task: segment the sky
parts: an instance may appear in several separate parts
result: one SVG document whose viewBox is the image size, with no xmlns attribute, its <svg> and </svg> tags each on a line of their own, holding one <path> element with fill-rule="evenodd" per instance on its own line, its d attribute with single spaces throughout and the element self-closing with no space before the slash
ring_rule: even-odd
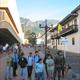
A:
<svg viewBox="0 0 80 80">
<path fill-rule="evenodd" d="M 67 15 L 80 4 L 80 0 L 15 0 L 17 1 L 17 5 L 20 17 L 28 18 L 33 21 L 42 20 L 48 19 L 52 19 L 61 20 Z"/>
</svg>

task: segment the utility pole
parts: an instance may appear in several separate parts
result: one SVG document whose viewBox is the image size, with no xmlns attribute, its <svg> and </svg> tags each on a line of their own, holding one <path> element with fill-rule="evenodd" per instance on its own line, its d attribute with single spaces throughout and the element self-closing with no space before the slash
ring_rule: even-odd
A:
<svg viewBox="0 0 80 80">
<path fill-rule="evenodd" d="M 47 20 L 45 20 L 45 48 L 47 48 L 47 28 L 48 28 L 47 24 Z"/>
<path fill-rule="evenodd" d="M 47 24 L 47 20 L 45 20 L 45 26 L 43 28 L 40 23 L 39 27 L 42 28 L 46 29 L 45 30 L 45 54 L 46 54 L 47 42 L 47 31 L 48 27 Z"/>
</svg>

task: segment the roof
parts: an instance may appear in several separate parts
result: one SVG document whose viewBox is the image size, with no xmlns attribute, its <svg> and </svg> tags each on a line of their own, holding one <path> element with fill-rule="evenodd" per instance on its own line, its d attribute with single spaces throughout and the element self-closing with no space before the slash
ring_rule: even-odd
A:
<svg viewBox="0 0 80 80">
<path fill-rule="evenodd" d="M 80 5 L 76 7 L 71 13 L 74 13 L 80 9 Z"/>
<path fill-rule="evenodd" d="M 75 12 L 78 11 L 80 9 L 80 5 L 78 6 L 69 14 L 64 18 L 62 18 L 64 19 L 59 22 L 61 24 L 68 19 L 71 18 L 71 19 L 75 17 L 76 16 L 77 16 L 79 15 Z"/>
<path fill-rule="evenodd" d="M 58 23 L 59 24 L 63 25 L 68 21 L 71 19 L 72 19 L 77 16 L 78 16 L 78 13 L 75 12 L 78 11 L 80 9 L 80 5 L 78 6 L 69 14 Z M 56 25 L 52 31 L 56 30 L 57 28 L 57 27 Z"/>
</svg>

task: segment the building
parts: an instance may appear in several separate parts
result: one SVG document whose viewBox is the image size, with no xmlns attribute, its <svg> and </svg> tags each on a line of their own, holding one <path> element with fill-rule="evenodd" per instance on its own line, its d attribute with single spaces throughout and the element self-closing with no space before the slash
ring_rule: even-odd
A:
<svg viewBox="0 0 80 80">
<path fill-rule="evenodd" d="M 19 17 L 16 4 L 16 0 L 0 0 L 0 44 L 3 43 L 3 44 L 7 43 L 12 44 L 18 42 L 20 42 L 21 43 L 24 38 L 24 34 L 23 34 L 21 26 Z"/>
<path fill-rule="evenodd" d="M 53 40 L 51 39 L 51 35 L 52 35 L 48 30 L 47 35 L 47 45 L 49 48 L 53 48 Z"/>
<path fill-rule="evenodd" d="M 80 53 L 80 5 L 78 6 L 68 15 L 61 21 L 58 23 L 61 24 L 63 26 L 61 31 L 59 31 L 57 30 L 57 26 L 55 26 L 55 28 L 50 31 L 52 33 L 51 38 L 53 41 L 53 47 L 60 50 L 64 50 L 64 45 L 62 41 L 61 42 L 61 37 L 66 37 L 68 41 L 65 46 L 66 47 L 66 51 L 76 53 Z"/>
</svg>

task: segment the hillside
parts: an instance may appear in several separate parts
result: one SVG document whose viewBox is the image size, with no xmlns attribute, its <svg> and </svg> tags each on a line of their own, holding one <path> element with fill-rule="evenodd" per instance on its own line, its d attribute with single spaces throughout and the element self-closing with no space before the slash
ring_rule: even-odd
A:
<svg viewBox="0 0 80 80">
<path fill-rule="evenodd" d="M 30 30 L 37 33 L 43 33 L 44 31 L 44 29 L 39 28 L 39 24 L 42 24 L 40 25 L 45 26 L 45 21 L 41 21 L 43 20 L 33 22 L 29 19 L 21 17 L 20 19 L 22 26 L 22 28 L 24 32 L 28 30 Z M 58 20 L 47 20 L 48 27 L 49 26 L 52 24 L 54 25 L 54 24 L 58 23 Z"/>
</svg>

